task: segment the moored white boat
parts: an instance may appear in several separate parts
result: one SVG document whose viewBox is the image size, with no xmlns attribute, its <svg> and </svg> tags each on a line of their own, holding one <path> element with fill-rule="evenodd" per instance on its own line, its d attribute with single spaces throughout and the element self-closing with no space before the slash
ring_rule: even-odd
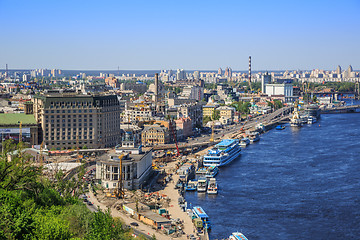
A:
<svg viewBox="0 0 360 240">
<path fill-rule="evenodd" d="M 238 232 L 234 232 L 229 236 L 229 240 L 248 240 L 242 233 Z"/>
<path fill-rule="evenodd" d="M 210 178 L 207 191 L 208 194 L 217 194 L 218 192 L 218 186 L 215 178 Z"/>
<path fill-rule="evenodd" d="M 246 137 L 242 138 L 240 141 L 240 145 L 241 147 L 245 147 L 250 144 L 250 139 Z"/>
<path fill-rule="evenodd" d="M 199 192 L 206 192 L 207 190 L 208 182 L 207 178 L 203 177 L 201 177 L 198 179 L 197 190 Z"/>
<path fill-rule="evenodd" d="M 207 166 L 212 166 L 214 165 L 220 167 L 218 166 L 223 166 L 229 163 L 238 157 L 241 153 L 241 148 L 239 144 L 239 140 L 237 139 L 224 139 L 219 143 L 214 146 L 206 155 L 204 155 L 203 161 L 203 165 L 209 167 Z"/>
</svg>

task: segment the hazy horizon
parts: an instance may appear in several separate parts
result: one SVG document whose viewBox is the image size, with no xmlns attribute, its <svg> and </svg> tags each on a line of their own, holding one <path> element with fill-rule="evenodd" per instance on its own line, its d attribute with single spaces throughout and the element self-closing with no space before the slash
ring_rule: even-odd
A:
<svg viewBox="0 0 360 240">
<path fill-rule="evenodd" d="M 3 69 L 7 63 L 11 69 L 33 69 L 37 68 L 78 70 L 83 69 L 96 70 L 121 68 L 138 70 L 151 69 L 215 69 L 229 67 L 246 71 L 248 64 L 248 56 L 252 56 L 252 68 L 278 71 L 289 69 L 335 69 L 338 64 L 346 68 L 351 64 L 354 69 L 360 69 L 360 33 L 358 29 L 360 22 L 360 2 L 356 0 L 336 1 L 286 1 L 282 0 L 266 1 L 240 1 L 230 0 L 222 2 L 216 1 L 147 1 L 143 0 L 125 1 L 108 1 L 104 2 L 94 1 L 28 1 L 22 0 L 10 1 L 0 0 L 0 18 L 3 36 L 0 40 L 1 51 L 0 64 Z"/>
</svg>

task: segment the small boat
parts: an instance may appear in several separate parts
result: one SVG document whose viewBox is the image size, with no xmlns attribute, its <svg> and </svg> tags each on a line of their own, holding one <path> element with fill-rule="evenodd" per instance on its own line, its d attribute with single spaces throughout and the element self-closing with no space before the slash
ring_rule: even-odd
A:
<svg viewBox="0 0 360 240">
<path fill-rule="evenodd" d="M 284 130 L 285 128 L 285 126 L 283 125 L 278 125 L 276 128 L 276 130 Z"/>
<path fill-rule="evenodd" d="M 260 124 L 257 124 L 255 128 L 257 129 L 255 130 L 261 133 L 265 131 L 265 127 L 262 123 L 258 123 Z"/>
<path fill-rule="evenodd" d="M 197 181 L 195 180 L 190 180 L 186 186 L 185 189 L 185 191 L 196 191 L 197 187 Z"/>
<path fill-rule="evenodd" d="M 209 167 L 208 166 L 207 173 L 205 175 L 206 178 L 211 178 L 215 177 L 218 173 L 219 172 L 219 168 L 214 165 Z"/>
<path fill-rule="evenodd" d="M 205 167 L 200 167 L 202 168 L 198 168 L 196 171 L 196 174 L 202 175 L 207 173 L 207 168 Z"/>
<path fill-rule="evenodd" d="M 317 121 L 316 117 L 309 116 L 308 119 L 307 124 L 312 124 L 317 122 Z"/>
<path fill-rule="evenodd" d="M 250 139 L 246 137 L 244 139 L 243 137 L 240 141 L 240 145 L 241 147 L 245 147 L 250 144 Z"/>
<path fill-rule="evenodd" d="M 200 192 L 206 192 L 208 184 L 207 178 L 203 177 L 200 177 L 198 180 L 197 191 Z"/>
<path fill-rule="evenodd" d="M 182 181 L 179 179 L 176 184 L 175 187 L 175 189 L 181 189 L 184 185 L 183 181 Z"/>
<path fill-rule="evenodd" d="M 260 136 L 258 132 L 252 132 L 251 134 L 250 132 L 249 140 L 250 138 L 250 143 L 252 143 L 256 142 L 260 140 Z"/>
<path fill-rule="evenodd" d="M 217 194 L 218 192 L 218 186 L 215 178 L 210 178 L 207 191 L 208 194 Z"/>
<path fill-rule="evenodd" d="M 229 237 L 229 240 L 248 240 L 242 233 L 238 232 L 236 232 L 232 233 Z"/>
</svg>

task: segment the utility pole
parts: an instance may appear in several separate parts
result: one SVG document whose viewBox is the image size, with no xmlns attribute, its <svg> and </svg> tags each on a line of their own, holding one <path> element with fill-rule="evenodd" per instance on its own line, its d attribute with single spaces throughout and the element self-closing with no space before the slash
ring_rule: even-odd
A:
<svg viewBox="0 0 360 240">
<path fill-rule="evenodd" d="M 22 142 L 22 121 L 19 121 L 19 143 Z"/>
</svg>

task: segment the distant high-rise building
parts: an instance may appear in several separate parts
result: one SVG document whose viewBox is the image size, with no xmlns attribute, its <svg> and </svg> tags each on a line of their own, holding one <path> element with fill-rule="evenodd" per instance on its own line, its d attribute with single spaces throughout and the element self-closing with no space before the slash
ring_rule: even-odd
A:
<svg viewBox="0 0 360 240">
<path fill-rule="evenodd" d="M 200 77 L 200 72 L 198 71 L 194 71 L 194 75 L 193 73 L 194 79 L 198 80 Z"/>
<path fill-rule="evenodd" d="M 230 67 L 226 67 L 225 71 L 225 75 L 224 73 L 225 77 L 230 77 L 231 79 L 232 75 L 232 69 Z"/>
<path fill-rule="evenodd" d="M 221 66 L 218 70 L 218 74 L 221 75 L 222 75 L 222 70 Z"/>
<path fill-rule="evenodd" d="M 353 74 L 353 69 L 351 65 L 349 65 L 349 66 L 346 73 L 346 77 L 355 77 L 355 75 L 353 76 L 352 72 Z"/>
<path fill-rule="evenodd" d="M 182 80 L 186 79 L 186 72 L 182 69 L 177 69 L 176 80 Z"/>
<path fill-rule="evenodd" d="M 339 74 L 337 75 L 341 74 L 342 71 L 340 65 L 338 65 L 336 69 L 336 74 Z"/>
<path fill-rule="evenodd" d="M 261 85 L 261 89 L 262 93 L 266 93 L 266 85 L 270 83 L 271 83 L 271 76 L 267 71 L 263 76 L 262 74 Z"/>
</svg>

